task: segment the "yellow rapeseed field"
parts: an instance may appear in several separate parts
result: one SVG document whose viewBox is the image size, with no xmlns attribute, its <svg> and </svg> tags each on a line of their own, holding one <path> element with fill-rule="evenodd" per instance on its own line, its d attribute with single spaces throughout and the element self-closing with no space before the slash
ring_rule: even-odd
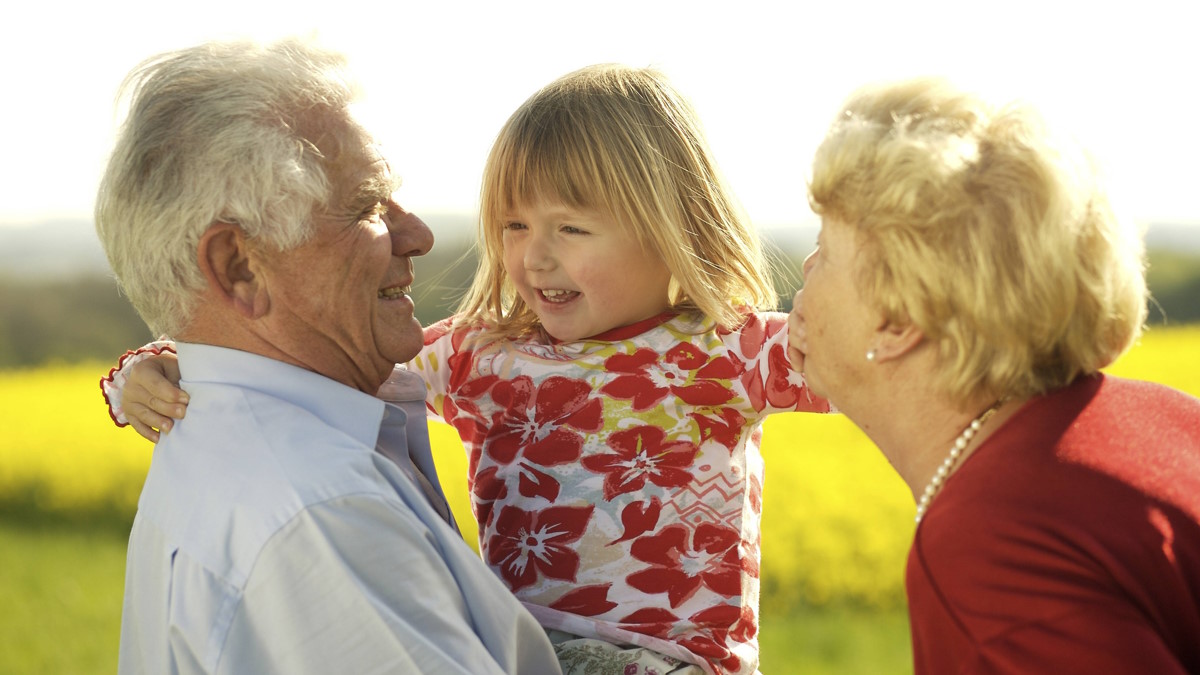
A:
<svg viewBox="0 0 1200 675">
<path fill-rule="evenodd" d="M 151 446 L 131 431 L 116 429 L 107 414 L 97 381 L 111 366 L 96 364 L 56 365 L 32 370 L 0 371 L 0 410 L 5 417 L 0 438 L 0 502 L 26 501 L 44 511 L 67 514 L 112 508 L 133 513 L 148 464 Z"/>
<path fill-rule="evenodd" d="M 836 415 L 787 414 L 768 420 L 763 445 L 767 472 L 764 490 L 763 563 L 763 614 L 783 613 L 796 606 L 842 602 L 890 608 L 903 603 L 902 581 L 905 554 L 912 534 L 913 498 L 868 441 L 848 420 Z M 97 383 L 111 364 L 89 363 L 0 372 L 0 409 L 5 417 L 0 435 L 0 506 L 18 506 L 67 515 L 106 511 L 132 515 L 151 454 L 151 445 L 128 429 L 116 429 L 108 418 Z M 1115 374 L 1161 382 L 1200 397 L 1200 326 L 1151 330 L 1136 347 L 1109 370 Z M 438 423 L 432 430 L 440 474 L 467 540 L 475 540 L 465 489 L 465 457 L 454 430 Z"/>
</svg>

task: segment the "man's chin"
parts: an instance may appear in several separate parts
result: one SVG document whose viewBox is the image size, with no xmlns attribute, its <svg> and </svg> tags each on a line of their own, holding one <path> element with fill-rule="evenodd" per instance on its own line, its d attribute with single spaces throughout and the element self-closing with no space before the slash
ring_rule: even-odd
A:
<svg viewBox="0 0 1200 675">
<path fill-rule="evenodd" d="M 394 364 L 403 364 L 415 358 L 423 347 L 423 335 L 419 324 L 414 318 L 411 328 L 407 328 L 400 334 L 387 335 L 379 351 L 382 358 Z"/>
</svg>

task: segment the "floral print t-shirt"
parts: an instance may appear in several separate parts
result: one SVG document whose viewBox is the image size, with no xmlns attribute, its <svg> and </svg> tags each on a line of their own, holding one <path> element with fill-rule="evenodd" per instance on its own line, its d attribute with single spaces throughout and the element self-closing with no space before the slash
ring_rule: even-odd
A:
<svg viewBox="0 0 1200 675">
<path fill-rule="evenodd" d="M 762 473 L 761 424 L 768 414 L 786 411 L 829 412 L 829 404 L 809 393 L 800 374 L 790 368 L 786 354 L 786 315 L 778 313 L 749 314 L 736 330 L 720 330 L 711 321 L 687 315 L 666 314 L 589 339 L 567 343 L 531 338 L 482 341 L 476 328 L 452 328 L 450 318 L 426 329 L 424 350 L 408 366 L 426 380 L 428 407 L 457 429 L 469 453 L 468 481 L 483 559 L 545 626 L 585 637 L 643 646 L 719 673 L 754 673 L 758 663 L 757 644 Z"/>
</svg>

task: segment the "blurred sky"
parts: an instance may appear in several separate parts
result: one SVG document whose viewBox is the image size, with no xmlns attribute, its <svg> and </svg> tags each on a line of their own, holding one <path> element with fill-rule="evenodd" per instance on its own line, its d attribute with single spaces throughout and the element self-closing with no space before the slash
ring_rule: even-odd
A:
<svg viewBox="0 0 1200 675">
<path fill-rule="evenodd" d="M 964 85 L 1030 99 L 1087 145 L 1105 168 L 1119 205 L 1138 221 L 1200 222 L 1200 123 L 1200 68 L 1195 1 L 1122 3 L 1058 2 L 1054 0 L 861 2 L 856 0 L 703 2 L 636 0 L 472 3 L 392 0 L 271 3 L 270 10 L 251 0 L 178 3 L 115 0 L 83 6 L 22 2 L 9 10 L 0 31 L 0 59 L 3 64 L 6 161 L 0 164 L 0 226 L 58 218 L 90 218 L 93 196 L 118 118 L 113 99 L 124 74 L 146 56 L 213 38 L 311 34 L 349 53 L 373 103 L 384 112 L 379 127 L 405 180 L 400 199 L 413 211 L 474 211 L 482 162 L 504 119 L 531 93 L 557 76 L 591 63 L 612 61 L 661 67 L 696 104 L 720 162 L 754 221 L 765 227 L 808 220 L 804 183 L 809 159 L 839 101 L 855 87 L 868 81 L 921 74 L 943 74 Z"/>
</svg>

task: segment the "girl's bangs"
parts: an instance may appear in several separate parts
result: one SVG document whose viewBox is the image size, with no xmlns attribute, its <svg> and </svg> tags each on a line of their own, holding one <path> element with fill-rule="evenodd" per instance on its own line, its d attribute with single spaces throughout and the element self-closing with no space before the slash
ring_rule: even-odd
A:
<svg viewBox="0 0 1200 675">
<path fill-rule="evenodd" d="M 505 169 L 498 178 L 498 196 L 503 210 L 512 210 L 519 206 L 541 201 L 553 201 L 572 208 L 599 209 L 609 202 L 602 190 L 603 181 L 595 167 L 595 157 L 589 157 L 579 152 L 583 139 L 543 131 L 535 136 L 515 139 L 506 148 L 499 162 Z"/>
</svg>

